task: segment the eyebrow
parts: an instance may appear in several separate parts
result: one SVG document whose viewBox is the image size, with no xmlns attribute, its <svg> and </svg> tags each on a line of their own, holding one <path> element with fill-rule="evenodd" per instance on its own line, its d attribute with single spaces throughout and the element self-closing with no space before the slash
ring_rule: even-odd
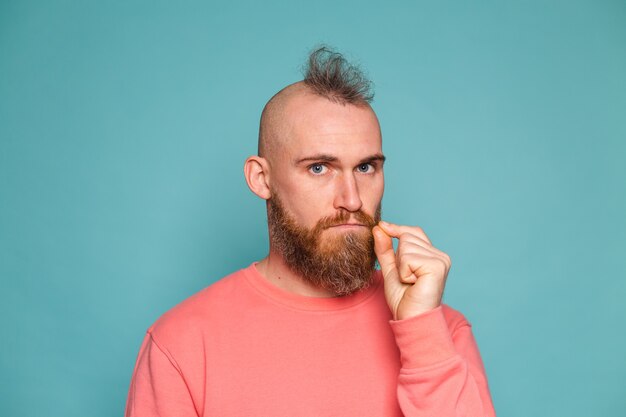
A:
<svg viewBox="0 0 626 417">
<path fill-rule="evenodd" d="M 299 165 L 304 162 L 316 161 L 317 162 L 334 162 L 338 161 L 338 157 L 327 154 L 315 154 L 317 155 L 308 156 L 300 159 L 295 162 Z M 380 161 L 385 162 L 386 158 L 382 153 L 378 153 L 373 155 L 366 157 L 359 161 L 360 162 L 356 165 L 360 164 L 372 162 L 376 161 Z"/>
</svg>

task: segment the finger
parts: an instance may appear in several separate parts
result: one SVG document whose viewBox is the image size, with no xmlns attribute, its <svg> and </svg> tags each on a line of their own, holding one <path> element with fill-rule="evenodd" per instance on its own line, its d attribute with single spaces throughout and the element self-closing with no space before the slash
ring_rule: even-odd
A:
<svg viewBox="0 0 626 417">
<path fill-rule="evenodd" d="M 400 280 L 404 283 L 413 284 L 423 276 L 433 274 L 438 276 L 442 273 L 447 276 L 448 266 L 443 258 L 436 256 L 431 256 L 427 254 L 420 254 L 412 253 L 403 257 L 399 265 L 399 274 Z"/>
<path fill-rule="evenodd" d="M 433 256 L 440 256 L 444 258 L 450 258 L 446 253 L 431 245 L 419 237 L 408 233 L 404 233 L 400 236 L 397 249 L 399 253 L 406 251 L 410 251 L 414 247 L 421 247 L 426 249 L 432 252 Z"/>
<path fill-rule="evenodd" d="M 424 231 L 418 226 L 411 226 L 399 225 L 383 221 L 380 221 L 378 225 L 390 236 L 398 238 L 404 233 L 414 234 L 422 239 L 432 245 L 432 243 Z"/>
<path fill-rule="evenodd" d="M 372 230 L 375 242 L 375 252 L 383 274 L 383 277 L 387 277 L 389 273 L 396 269 L 396 263 L 395 254 L 393 248 L 392 238 L 388 235 L 379 227 L 375 226 Z"/>
<path fill-rule="evenodd" d="M 398 244 L 396 254 L 396 258 L 403 256 L 407 256 L 413 254 L 420 254 L 425 256 L 434 257 L 441 256 L 442 252 L 431 246 L 427 246 L 422 242 L 417 243 L 409 241 L 400 241 Z"/>
<path fill-rule="evenodd" d="M 414 234 L 405 232 L 398 237 L 399 243 L 400 244 L 405 242 L 408 243 L 414 244 L 427 248 L 434 248 L 429 242 L 418 236 Z"/>
<path fill-rule="evenodd" d="M 397 263 L 400 280 L 405 283 L 415 283 L 420 276 L 420 273 L 423 268 L 428 269 L 428 265 L 432 260 L 438 258 L 436 254 L 429 250 L 420 246 L 413 246 L 410 251 L 404 250 L 402 252 L 398 250 L 396 262 Z"/>
</svg>

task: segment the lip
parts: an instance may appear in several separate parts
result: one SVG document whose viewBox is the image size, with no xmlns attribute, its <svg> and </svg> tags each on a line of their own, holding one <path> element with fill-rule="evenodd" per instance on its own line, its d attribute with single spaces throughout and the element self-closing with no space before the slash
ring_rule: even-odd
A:
<svg viewBox="0 0 626 417">
<path fill-rule="evenodd" d="M 365 226 L 366 225 L 353 223 L 354 224 L 344 224 L 331 226 L 331 228 L 352 228 L 367 227 Z"/>
</svg>

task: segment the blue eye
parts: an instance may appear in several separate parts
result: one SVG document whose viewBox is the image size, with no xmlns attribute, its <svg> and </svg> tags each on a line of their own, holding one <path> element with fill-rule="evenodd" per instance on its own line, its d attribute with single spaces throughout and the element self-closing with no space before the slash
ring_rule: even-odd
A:
<svg viewBox="0 0 626 417">
<path fill-rule="evenodd" d="M 321 174 L 325 172 L 326 168 L 326 166 L 318 163 L 319 164 L 314 164 L 309 167 L 309 170 L 314 174 Z"/>
<path fill-rule="evenodd" d="M 366 163 L 359 165 L 358 168 L 357 168 L 359 172 L 365 173 L 370 172 L 373 168 L 373 166 L 372 165 L 368 163 Z"/>
</svg>

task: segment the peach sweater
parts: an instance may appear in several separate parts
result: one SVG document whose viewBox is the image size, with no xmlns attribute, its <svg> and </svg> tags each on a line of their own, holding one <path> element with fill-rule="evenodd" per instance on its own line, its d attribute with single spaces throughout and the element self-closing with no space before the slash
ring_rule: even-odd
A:
<svg viewBox="0 0 626 417">
<path fill-rule="evenodd" d="M 495 416 L 482 362 L 469 324 L 462 314 L 445 305 L 424 314 L 404 320 L 393 321 L 384 297 L 382 277 L 378 270 L 375 275 L 375 285 L 348 297 L 328 298 L 303 297 L 283 290 L 266 281 L 252 264 L 203 289 L 166 313 L 149 328 L 139 352 L 128 396 L 125 416 L 221 416 L 316 416 Z"/>
</svg>

